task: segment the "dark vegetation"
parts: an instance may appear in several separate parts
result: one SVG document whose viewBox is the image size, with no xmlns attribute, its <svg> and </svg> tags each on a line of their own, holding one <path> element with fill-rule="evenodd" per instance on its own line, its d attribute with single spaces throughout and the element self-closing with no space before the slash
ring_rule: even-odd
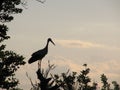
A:
<svg viewBox="0 0 120 90">
<path fill-rule="evenodd" d="M 3 41 L 7 40 L 11 37 L 7 35 L 7 32 L 9 28 L 7 27 L 6 22 L 10 22 L 14 19 L 13 15 L 16 14 L 18 14 L 22 12 L 22 10 L 21 8 L 17 8 L 18 5 L 24 6 L 25 4 L 24 0 L 23 1 L 19 0 L 0 0 L 0 90 L 2 89 L 11 90 L 20 90 L 22 89 L 18 88 L 19 81 L 15 76 L 15 72 L 21 67 L 19 66 L 25 65 L 24 57 L 10 50 L 6 50 L 6 45 L 3 44 Z M 51 65 L 49 61 L 48 65 L 48 69 L 44 70 L 42 70 L 38 69 L 36 73 L 39 81 L 39 83 L 34 84 L 31 80 L 31 78 L 26 74 L 30 81 L 32 86 L 31 90 L 97 90 L 98 86 L 98 83 L 94 82 L 92 82 L 90 77 L 88 75 L 90 72 L 90 68 L 87 67 L 87 64 L 84 64 L 84 70 L 81 70 L 79 73 L 75 72 L 71 72 L 71 74 L 69 70 L 65 73 L 60 74 L 62 75 L 55 74 L 55 75 L 49 72 L 55 68 L 54 64 Z M 102 85 L 101 90 L 115 90 L 120 90 L 120 88 L 119 84 L 115 81 L 112 82 L 113 86 L 113 88 L 111 89 L 111 85 L 108 81 L 108 79 L 105 74 L 102 74 L 100 78 L 101 78 Z M 44 3 L 44 1 L 38 0 L 36 0 L 42 3 Z M 92 85 L 89 84 L 92 83 Z"/>
<path fill-rule="evenodd" d="M 120 86 L 119 85 L 116 81 L 111 81 L 113 82 L 110 84 L 108 81 L 108 79 L 106 75 L 104 74 L 102 74 L 100 78 L 101 78 L 101 81 L 102 85 L 100 88 L 99 83 L 95 82 L 94 83 L 90 77 L 89 78 L 90 68 L 87 67 L 87 64 L 84 64 L 83 67 L 85 68 L 78 73 L 76 72 L 71 72 L 71 74 L 69 69 L 67 72 L 63 73 L 61 73 L 61 75 L 56 74 L 52 74 L 49 72 L 55 68 L 55 65 L 54 64 L 50 64 L 50 62 L 48 62 L 48 67 L 45 71 L 43 68 L 41 72 L 39 68 L 36 73 L 37 75 L 37 77 L 39 81 L 39 83 L 35 84 L 33 84 L 32 80 L 31 82 L 31 78 L 27 75 L 27 77 L 28 77 L 30 81 L 32 86 L 31 90 L 120 90 Z M 111 85 L 112 84 L 113 84 L 113 87 L 111 87 Z"/>
<path fill-rule="evenodd" d="M 19 80 L 15 77 L 15 73 L 19 68 L 20 66 L 25 64 L 24 60 L 23 62 L 24 57 L 23 56 L 16 53 L 10 50 L 5 50 L 6 46 L 6 45 L 3 44 L 3 41 L 8 39 L 11 37 L 7 35 L 8 28 L 6 24 L 4 23 L 9 22 L 13 20 L 13 16 L 11 15 L 16 14 L 23 12 L 22 11 L 22 9 L 15 7 L 20 4 L 20 0 L 0 0 L 0 44 L 1 42 L 0 49 L 0 87 L 1 89 L 5 89 L 9 90 L 10 89 L 16 89 L 19 82 Z"/>
</svg>

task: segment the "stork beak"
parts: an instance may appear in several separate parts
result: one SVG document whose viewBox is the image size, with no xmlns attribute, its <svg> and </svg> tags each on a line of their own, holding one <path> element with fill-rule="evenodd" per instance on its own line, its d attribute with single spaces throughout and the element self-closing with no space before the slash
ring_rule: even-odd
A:
<svg viewBox="0 0 120 90">
<path fill-rule="evenodd" d="M 51 42 L 54 46 L 56 44 L 51 40 Z"/>
</svg>

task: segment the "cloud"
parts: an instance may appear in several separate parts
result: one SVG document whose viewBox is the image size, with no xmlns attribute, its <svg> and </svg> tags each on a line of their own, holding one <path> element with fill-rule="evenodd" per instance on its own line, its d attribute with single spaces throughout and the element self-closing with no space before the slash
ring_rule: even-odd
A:
<svg viewBox="0 0 120 90">
<path fill-rule="evenodd" d="M 63 40 L 57 39 L 56 42 L 60 45 L 64 47 L 71 48 L 98 48 L 109 49 L 120 50 L 120 48 L 106 45 L 94 43 L 92 42 L 83 41 L 79 40 Z"/>
<path fill-rule="evenodd" d="M 119 73 L 120 69 L 119 65 L 120 61 L 118 60 L 113 59 L 109 60 L 105 60 L 101 62 L 93 62 L 88 64 L 91 70 L 90 75 L 90 77 L 93 77 L 91 78 L 97 81 L 100 81 L 100 75 L 105 74 L 107 77 L 109 81 L 109 82 L 116 81 L 119 83 L 120 83 L 120 78 L 119 80 L 120 76 L 120 71 Z"/>
<path fill-rule="evenodd" d="M 54 60 L 51 62 L 53 63 L 59 67 L 66 67 L 66 68 L 71 70 L 72 71 L 80 71 L 81 69 L 81 65 L 79 65 L 72 60 L 61 56 L 54 56 Z"/>
</svg>

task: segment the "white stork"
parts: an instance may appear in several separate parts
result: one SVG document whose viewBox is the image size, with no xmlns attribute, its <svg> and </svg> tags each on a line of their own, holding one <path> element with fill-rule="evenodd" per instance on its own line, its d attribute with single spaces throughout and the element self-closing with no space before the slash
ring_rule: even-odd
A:
<svg viewBox="0 0 120 90">
<path fill-rule="evenodd" d="M 41 62 L 42 60 L 48 52 L 48 46 L 50 41 L 54 46 L 55 44 L 50 37 L 49 39 L 48 37 L 47 43 L 45 47 L 45 48 L 42 49 L 35 52 L 30 56 L 33 56 L 29 59 L 28 63 L 30 64 L 38 60 L 39 60 L 38 65 L 39 63 L 41 68 Z M 39 65 L 38 66 L 39 68 Z"/>
</svg>

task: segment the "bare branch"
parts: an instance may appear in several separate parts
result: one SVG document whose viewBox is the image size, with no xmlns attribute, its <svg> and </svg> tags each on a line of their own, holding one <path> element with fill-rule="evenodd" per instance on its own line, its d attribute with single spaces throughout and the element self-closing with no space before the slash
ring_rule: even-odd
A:
<svg viewBox="0 0 120 90">
<path fill-rule="evenodd" d="M 47 77 L 51 70 L 55 69 L 56 66 L 54 64 L 50 64 L 50 61 L 48 59 L 48 68 L 45 72 L 45 73 L 44 77 L 48 78 Z"/>
<path fill-rule="evenodd" d="M 27 1 L 26 0 L 22 0 L 21 3 L 22 6 L 26 9 L 28 8 L 26 7 L 27 5 Z"/>
<path fill-rule="evenodd" d="M 35 88 L 35 87 L 30 77 L 29 77 L 27 72 L 26 71 L 26 75 L 30 81 L 32 86 Z"/>
</svg>

